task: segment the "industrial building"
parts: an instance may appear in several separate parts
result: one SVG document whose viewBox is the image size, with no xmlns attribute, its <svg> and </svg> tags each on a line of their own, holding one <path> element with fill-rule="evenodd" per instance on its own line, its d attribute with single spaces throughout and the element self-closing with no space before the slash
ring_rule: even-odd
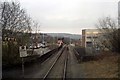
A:
<svg viewBox="0 0 120 80">
<path fill-rule="evenodd" d="M 94 54 L 99 52 L 100 50 L 101 42 L 100 38 L 103 37 L 101 35 L 101 31 L 98 29 L 85 29 L 83 30 L 82 31 L 82 45 L 85 49 L 86 53 L 92 55 L 90 54 L 94 55 Z"/>
<path fill-rule="evenodd" d="M 120 0 L 118 3 L 118 24 L 120 28 Z"/>
<path fill-rule="evenodd" d="M 87 53 L 95 53 L 96 51 L 103 50 L 110 50 L 112 48 L 109 40 L 110 39 L 106 39 L 106 36 L 110 33 L 105 33 L 103 29 L 102 31 L 98 29 L 85 29 L 83 30 L 82 31 L 82 45 L 85 49 Z"/>
<path fill-rule="evenodd" d="M 99 42 L 98 37 L 100 36 L 101 32 L 97 29 L 85 29 L 83 30 L 82 31 L 82 46 L 85 47 L 91 47 L 96 46 L 96 48 Z"/>
</svg>

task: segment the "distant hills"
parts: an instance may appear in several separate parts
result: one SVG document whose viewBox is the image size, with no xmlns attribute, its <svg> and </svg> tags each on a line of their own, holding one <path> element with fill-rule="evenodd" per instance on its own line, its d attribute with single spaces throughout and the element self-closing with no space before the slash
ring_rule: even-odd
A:
<svg viewBox="0 0 120 80">
<path fill-rule="evenodd" d="M 81 39 L 81 35 L 74 34 L 64 33 L 44 33 L 53 37 L 58 37 L 56 36 L 60 37 L 64 37 L 74 39 Z"/>
</svg>

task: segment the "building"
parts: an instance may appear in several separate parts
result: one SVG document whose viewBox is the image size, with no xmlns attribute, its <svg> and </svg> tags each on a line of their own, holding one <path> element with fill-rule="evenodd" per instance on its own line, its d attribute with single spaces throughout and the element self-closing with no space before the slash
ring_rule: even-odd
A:
<svg viewBox="0 0 120 80">
<path fill-rule="evenodd" d="M 120 28 L 120 0 L 118 3 L 118 24 Z"/>
<path fill-rule="evenodd" d="M 105 33 L 107 32 L 104 32 L 104 29 L 98 30 L 100 29 L 86 29 L 82 30 L 82 46 L 85 47 L 86 51 L 86 52 L 90 53 L 94 53 L 98 50 L 107 50 L 107 51 L 112 49 L 112 48 L 109 38 L 107 39 L 108 36 L 110 36 L 109 32 Z"/>
<path fill-rule="evenodd" d="M 83 30 L 82 31 L 82 46 L 85 47 L 85 52 L 86 50 L 87 55 L 93 55 L 99 51 L 100 50 L 100 46 L 101 42 L 100 42 L 99 38 L 101 34 L 100 30 L 96 29 L 85 29 Z"/>
<path fill-rule="evenodd" d="M 82 46 L 85 47 L 93 47 L 93 46 L 97 47 L 98 46 L 98 42 L 99 42 L 98 38 L 101 32 L 97 29 L 85 29 L 83 30 L 82 31 Z"/>
</svg>

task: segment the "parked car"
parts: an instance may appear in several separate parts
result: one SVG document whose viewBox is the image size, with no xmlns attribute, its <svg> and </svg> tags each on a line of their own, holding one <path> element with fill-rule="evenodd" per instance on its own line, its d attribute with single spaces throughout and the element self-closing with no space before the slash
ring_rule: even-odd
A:
<svg viewBox="0 0 120 80">
<path fill-rule="evenodd" d="M 36 49 L 38 47 L 34 45 L 35 46 L 31 45 L 28 47 L 31 49 Z"/>
<path fill-rule="evenodd" d="M 33 47 L 34 46 L 30 45 L 29 48 L 32 49 Z"/>
<path fill-rule="evenodd" d="M 46 46 L 43 44 L 40 45 L 41 48 L 45 48 Z"/>
<path fill-rule="evenodd" d="M 36 46 L 32 47 L 35 49 L 38 47 Z"/>
</svg>

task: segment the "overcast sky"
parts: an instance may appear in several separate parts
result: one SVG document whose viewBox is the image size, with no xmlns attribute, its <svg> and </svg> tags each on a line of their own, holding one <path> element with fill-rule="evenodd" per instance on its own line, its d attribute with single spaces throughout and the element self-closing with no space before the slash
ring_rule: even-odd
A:
<svg viewBox="0 0 120 80">
<path fill-rule="evenodd" d="M 118 8 L 118 1 L 120 0 L 20 0 L 21 6 L 26 9 L 27 13 L 36 21 L 40 24 L 40 26 L 39 30 L 41 30 L 41 32 L 54 33 L 68 33 L 77 34 L 81 34 L 81 30 L 83 29 L 90 28 L 95 28 L 95 24 L 97 23 L 98 18 L 109 16 L 114 17 L 112 18 L 117 18 Z M 35 30 L 35 28 L 32 29 Z"/>
</svg>

